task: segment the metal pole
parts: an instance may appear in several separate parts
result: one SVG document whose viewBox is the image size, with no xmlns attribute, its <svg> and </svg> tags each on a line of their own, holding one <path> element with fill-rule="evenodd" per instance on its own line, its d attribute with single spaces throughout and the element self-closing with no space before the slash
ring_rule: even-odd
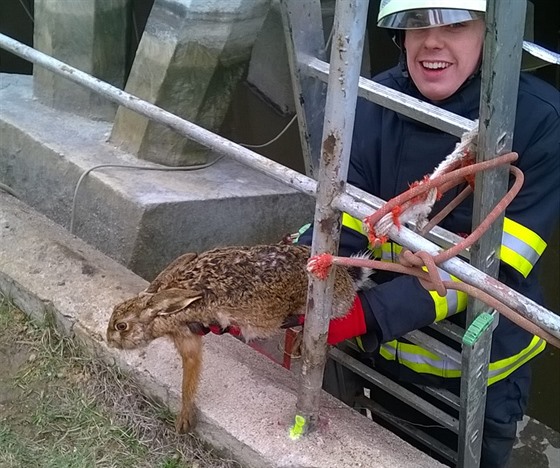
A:
<svg viewBox="0 0 560 468">
<path fill-rule="evenodd" d="M 136 97 L 4 35 L 0 33 L 0 47 L 66 78 L 98 93 L 108 99 L 171 128 L 183 135 L 200 143 L 218 152 L 226 154 L 242 164 L 264 173 L 275 179 L 311 196 L 316 194 L 317 181 L 292 170 L 235 143 L 174 115 L 150 103 Z M 453 258 L 441 264 L 441 268 L 460 279 L 481 289 L 510 307 L 516 310 L 524 317 L 560 338 L 560 317 L 544 307 L 527 298 L 458 258 Z M 333 200 L 333 207 L 360 219 L 364 218 L 383 205 L 384 201 L 352 186 L 347 186 L 346 192 L 342 193 Z M 424 250 L 435 255 L 441 251 L 440 247 L 403 226 L 400 230 L 394 227 L 389 232 L 391 239 L 412 250 Z M 456 235 L 440 228 L 432 230 L 439 235 L 430 237 L 443 245 L 447 245 Z"/>
<path fill-rule="evenodd" d="M 477 163 L 511 151 L 514 131 L 526 5 L 526 1 L 488 0 L 486 15 L 486 31 L 483 56 Z M 474 346 L 464 345 L 463 350 L 463 367 L 460 396 L 461 400 L 459 441 L 458 446 L 458 466 L 462 468 L 476 468 L 480 465 L 487 387 L 488 370 L 491 348 L 492 326 L 481 334 Z M 509 176 L 508 167 L 502 167 L 476 174 L 473 208 L 473 230 L 477 227 L 497 204 L 507 191 Z M 495 279 L 498 275 L 500 260 L 499 255 L 503 229 L 503 213 L 471 248 L 471 265 Z M 467 311 L 467 329 L 484 312 L 493 313 L 485 303 L 470 299 Z M 499 315 L 493 312 L 494 325 L 499 319 Z"/>
<path fill-rule="evenodd" d="M 134 111 L 159 123 L 163 124 L 219 153 L 224 153 L 232 157 L 239 162 L 269 175 L 277 180 L 288 184 L 298 190 L 313 196 L 316 192 L 316 182 L 308 177 L 279 164 L 244 147 L 194 124 L 156 106 L 60 61 L 14 40 L 0 33 L 0 46 L 18 56 L 43 67 L 76 83 L 94 91 L 107 99 Z"/>
<path fill-rule="evenodd" d="M 288 59 L 291 71 L 292 81 L 298 118 L 300 136 L 307 175 L 316 178 L 319 168 L 322 131 L 323 126 L 326 92 L 326 84 L 304 73 L 305 62 L 311 57 L 324 58 L 326 54 L 321 12 L 321 4 L 320 0 L 303 1 L 299 0 L 281 0 L 281 8 Z"/>
<path fill-rule="evenodd" d="M 333 206 L 333 201 L 344 189 L 348 169 L 358 87 L 367 14 L 368 0 L 348 0 L 336 3 L 331 61 L 323 129 L 320 167 L 318 176 L 317 199 L 314 223 L 312 254 L 324 252 L 337 253 L 340 231 L 340 211 Z M 333 295 L 334 274 L 325 281 L 312 277 L 309 287 L 307 309 L 303 340 L 302 368 L 296 409 L 299 417 L 305 421 L 303 432 L 312 429 L 318 418 L 320 393 L 322 385 L 327 349 L 327 335 Z"/>
</svg>

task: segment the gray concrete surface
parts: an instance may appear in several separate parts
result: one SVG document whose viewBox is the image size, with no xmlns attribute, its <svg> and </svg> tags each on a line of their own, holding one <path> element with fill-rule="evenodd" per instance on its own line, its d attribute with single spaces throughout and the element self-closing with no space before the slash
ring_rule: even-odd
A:
<svg viewBox="0 0 560 468">
<path fill-rule="evenodd" d="M 129 0 L 116 0 L 109 2 L 102 0 L 91 0 L 72 7 L 66 2 L 47 0 L 34 0 L 34 32 L 33 43 L 35 48 L 81 70 L 122 89 L 124 85 L 127 48 L 130 23 Z M 101 98 L 95 93 L 68 81 L 40 67 L 34 67 L 35 81 L 35 95 L 45 104 L 55 108 L 98 119 L 110 120 L 114 118 L 117 107 L 112 103 Z"/>
<path fill-rule="evenodd" d="M 295 231 L 312 218 L 314 200 L 260 173 L 225 157 L 211 167 L 196 171 L 168 172 L 107 168 L 89 173 L 76 197 L 74 233 L 146 279 L 152 278 L 170 261 L 186 251 L 203 251 L 217 246 L 277 242 L 283 235 Z M 160 166 L 143 162 L 107 143 L 110 123 L 87 119 L 44 106 L 32 97 L 32 78 L 27 76 L 0 74 L 0 181 L 10 186 L 31 206 L 67 228 L 70 224 L 74 189 L 79 178 L 86 170 L 100 164 L 123 164 Z"/>
<path fill-rule="evenodd" d="M 353 411 L 325 393 L 322 397 L 319 429 L 307 437 L 292 442 L 288 435 L 295 408 L 297 382 L 294 374 L 274 364 L 262 355 L 230 336 L 209 336 L 204 338 L 204 362 L 201 385 L 196 405 L 199 420 L 197 434 L 216 447 L 227 452 L 249 467 L 318 467 L 322 468 L 359 467 L 417 468 L 442 466 L 391 433 Z M 177 410 L 180 398 L 180 363 L 170 342 L 158 339 L 142 351 L 120 351 L 107 348 L 104 339 L 105 328 L 113 305 L 145 288 L 146 282 L 34 210 L 7 194 L 0 192 L 0 290 L 28 314 L 41 318 L 46 310 L 52 311 L 61 327 L 78 338 L 91 350 L 108 361 L 114 361 L 138 380 L 146 392 Z"/>
<path fill-rule="evenodd" d="M 215 132 L 219 131 L 230 105 L 234 91 L 246 73 L 254 41 L 261 28 L 271 0 L 231 0 L 227 2 L 216 0 L 155 0 L 138 48 L 125 90 L 131 94 L 154 104 L 178 116 Z M 110 141 L 140 158 L 169 166 L 180 166 L 206 163 L 209 155 L 207 148 L 187 139 L 173 131 L 121 106 L 117 113 Z"/>
<path fill-rule="evenodd" d="M 560 434 L 539 421 L 528 416 L 524 416 L 523 420 L 518 423 L 517 430 L 517 439 L 514 445 L 512 456 L 506 468 L 560 468 Z M 251 344 L 254 348 L 263 353 L 278 363 L 282 363 L 284 355 L 284 336 L 280 335 L 268 340 L 256 342 Z M 299 372 L 301 368 L 301 357 L 297 356 L 291 360 L 292 371 Z"/>
<path fill-rule="evenodd" d="M 512 458 L 508 468 L 560 468 L 560 434 L 547 426 L 534 419 L 525 416 L 522 421 L 518 424 L 517 433 L 517 440 L 514 446 Z"/>
</svg>

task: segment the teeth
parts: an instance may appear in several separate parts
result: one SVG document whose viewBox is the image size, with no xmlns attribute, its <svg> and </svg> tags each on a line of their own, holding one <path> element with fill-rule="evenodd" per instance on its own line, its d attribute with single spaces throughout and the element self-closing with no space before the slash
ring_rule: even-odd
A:
<svg viewBox="0 0 560 468">
<path fill-rule="evenodd" d="M 425 68 L 432 69 L 442 69 L 446 68 L 450 66 L 450 64 L 446 62 L 426 62 L 425 60 L 422 64 Z"/>
</svg>

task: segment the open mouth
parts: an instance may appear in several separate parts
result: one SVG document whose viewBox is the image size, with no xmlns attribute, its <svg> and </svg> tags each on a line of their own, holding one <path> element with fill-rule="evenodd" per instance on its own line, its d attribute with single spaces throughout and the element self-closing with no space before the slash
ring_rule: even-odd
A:
<svg viewBox="0 0 560 468">
<path fill-rule="evenodd" d="M 431 70 L 442 70 L 448 68 L 452 64 L 448 62 L 436 61 L 423 61 L 419 63 L 423 66 L 423 68 Z"/>
</svg>

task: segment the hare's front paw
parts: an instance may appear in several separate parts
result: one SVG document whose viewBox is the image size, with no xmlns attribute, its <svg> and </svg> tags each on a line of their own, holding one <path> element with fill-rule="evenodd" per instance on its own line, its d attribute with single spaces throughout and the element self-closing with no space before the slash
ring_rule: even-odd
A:
<svg viewBox="0 0 560 468">
<path fill-rule="evenodd" d="M 177 416 L 175 424 L 176 430 L 178 433 L 183 434 L 189 432 L 193 428 L 195 424 L 195 420 L 194 416 L 191 411 L 181 411 L 181 413 Z"/>
</svg>

